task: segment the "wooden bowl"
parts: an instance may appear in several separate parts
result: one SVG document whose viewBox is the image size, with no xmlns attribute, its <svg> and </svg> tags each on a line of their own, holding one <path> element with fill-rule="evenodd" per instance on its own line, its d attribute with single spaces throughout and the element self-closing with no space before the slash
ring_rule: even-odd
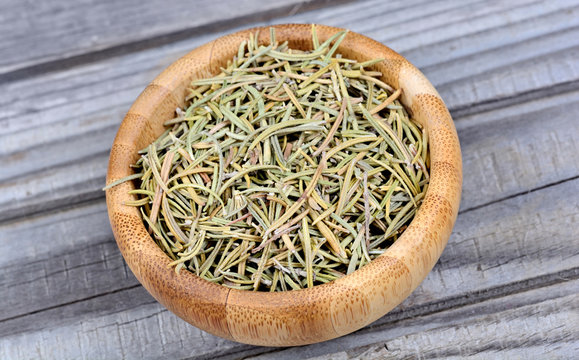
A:
<svg viewBox="0 0 579 360">
<path fill-rule="evenodd" d="M 372 68 L 383 73 L 382 81 L 402 90 L 401 100 L 413 117 L 425 127 L 430 141 L 431 171 L 430 183 L 424 201 L 410 225 L 399 239 L 383 254 L 361 269 L 330 283 L 303 290 L 272 293 L 235 290 L 206 281 L 187 271 L 181 271 L 179 275 L 168 265 L 171 261 L 150 236 L 137 209 L 122 204 L 134 198 L 126 193 L 135 187 L 130 181 L 107 190 L 106 195 L 109 216 L 115 238 L 122 254 L 133 272 L 146 289 L 161 303 L 184 320 L 205 331 L 224 338 L 250 344 L 270 346 L 300 345 L 324 341 L 350 333 L 380 318 L 404 300 L 423 280 L 439 258 L 449 238 L 459 207 L 462 178 L 461 152 L 454 124 L 442 99 L 424 75 L 400 55 L 382 44 L 356 33 L 350 32 L 337 50 L 346 57 L 362 61 L 378 58 L 386 59 Z M 186 90 L 192 80 L 216 75 L 236 53 L 240 43 L 258 30 L 260 43 L 269 43 L 269 26 L 260 29 L 250 29 L 219 38 L 192 51 L 172 64 L 147 86 L 129 110 L 120 127 L 111 150 L 107 178 L 107 184 L 133 173 L 130 167 L 138 158 L 137 151 L 147 146 L 164 131 L 163 122 L 173 117 L 176 107 L 184 107 Z M 275 26 L 277 40 L 289 42 L 290 47 L 305 50 L 312 48 L 311 25 L 290 24 Z M 342 29 L 319 25 L 317 29 L 321 42 Z"/>
</svg>

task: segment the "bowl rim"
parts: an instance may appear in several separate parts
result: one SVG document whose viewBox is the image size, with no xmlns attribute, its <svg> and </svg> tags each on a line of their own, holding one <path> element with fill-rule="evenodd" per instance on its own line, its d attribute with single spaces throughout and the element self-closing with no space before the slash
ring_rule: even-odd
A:
<svg viewBox="0 0 579 360">
<path fill-rule="evenodd" d="M 424 199 L 413 220 L 397 241 L 381 255 L 365 266 L 340 279 L 311 288 L 284 292 L 256 292 L 232 289 L 205 280 L 186 270 L 178 275 L 166 265 L 172 260 L 157 245 L 147 231 L 137 209 L 123 204 L 131 197 L 126 193 L 135 186 L 130 181 L 106 190 L 108 214 L 116 241 L 123 256 L 136 277 L 156 299 L 180 317 L 203 330 L 231 340 L 258 345 L 282 346 L 307 344 L 331 339 L 359 329 L 382 316 L 406 298 L 423 280 L 439 258 L 448 240 L 458 212 L 462 180 L 462 168 L 460 146 L 452 119 L 442 99 L 424 75 L 403 57 L 386 46 L 362 35 L 350 31 L 338 49 L 346 57 L 362 61 L 377 57 L 385 59 L 374 67 L 383 72 L 382 80 L 395 88 L 402 88 L 401 101 L 414 118 L 423 124 L 428 134 L 430 150 L 430 182 Z M 247 29 L 218 38 L 193 50 L 173 63 L 149 84 L 133 104 L 121 124 L 111 149 L 107 177 L 107 184 L 131 174 L 130 164 L 135 162 L 138 150 L 146 146 L 162 132 L 164 119 L 171 117 L 177 106 L 183 106 L 186 88 L 191 80 L 215 74 L 236 53 L 239 43 L 258 31 L 259 43 L 269 42 L 269 27 L 275 28 L 277 40 L 289 41 L 291 47 L 311 48 L 311 24 L 284 24 Z M 323 41 L 342 29 L 316 24 L 317 35 Z"/>
</svg>

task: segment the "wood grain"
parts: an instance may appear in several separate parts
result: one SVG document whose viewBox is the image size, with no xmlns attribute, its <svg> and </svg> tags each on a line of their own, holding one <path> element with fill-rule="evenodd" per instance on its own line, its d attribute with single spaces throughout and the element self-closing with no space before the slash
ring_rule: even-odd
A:
<svg viewBox="0 0 579 360">
<path fill-rule="evenodd" d="M 143 49 L 158 46 L 211 31 L 221 30 L 277 16 L 322 7 L 330 3 L 323 0 L 284 0 L 264 2 L 254 0 L 198 1 L 194 3 L 182 0 L 167 2 L 159 0 L 145 2 L 132 0 L 119 2 L 110 0 L 106 1 L 82 0 L 72 5 L 65 1 L 34 3 L 26 1 L 7 1 L 0 6 L 0 32 L 4 35 L 0 44 L 0 75 L 12 72 L 7 78 L 15 78 L 48 70 L 60 63 L 76 64 Z"/>
<path fill-rule="evenodd" d="M 397 359 L 406 358 L 441 359 L 462 359 L 467 358 L 482 359 L 502 357 L 511 358 L 524 356 L 561 359 L 573 358 L 579 347 L 579 331 L 566 332 L 568 321 L 579 321 L 579 281 L 574 279 L 567 282 L 519 293 L 503 298 L 492 299 L 474 304 L 416 318 L 403 320 L 387 326 L 379 326 L 371 330 L 364 330 L 348 338 L 337 339 L 316 347 L 310 346 L 266 353 L 260 356 L 249 357 L 246 359 L 259 360 L 274 358 L 282 360 L 299 358 L 316 360 L 343 359 Z"/>
<path fill-rule="evenodd" d="M 451 108 L 463 147 L 465 182 L 462 211 L 448 246 L 435 270 L 404 304 L 368 328 L 329 343 L 297 349 L 302 357 L 337 353 L 335 359 L 380 352 L 385 344 L 396 357 L 416 357 L 419 348 L 430 358 L 550 357 L 565 358 L 579 351 L 577 329 L 569 320 L 576 313 L 565 313 L 565 323 L 556 316 L 570 307 L 566 299 L 552 307 L 535 307 L 519 300 L 527 297 L 537 304 L 577 293 L 577 287 L 565 281 L 577 278 L 577 204 L 573 195 L 577 186 L 577 127 L 573 115 L 577 110 L 578 88 L 577 1 L 478 1 L 468 2 L 411 0 L 384 2 L 376 0 L 342 5 L 278 19 L 272 22 L 314 22 L 350 28 L 389 44 L 423 69 Z M 98 58 L 99 49 L 76 62 L 49 61 L 50 66 L 17 70 L 14 78 L 0 77 L 0 210 L 0 291 L 9 294 L 12 310 L 0 301 L 0 358 L 76 358 L 101 356 L 135 358 L 235 358 L 258 354 L 282 359 L 291 355 L 225 341 L 193 328 L 159 306 L 120 264 L 107 222 L 101 193 L 109 147 L 119 122 L 134 98 L 161 69 L 192 48 L 220 35 L 216 32 L 178 41 L 162 40 L 169 45 L 142 50 L 134 48 Z M 14 271 L 18 263 L 34 263 L 26 275 Z M 18 276 L 25 276 L 28 282 L 11 290 Z M 518 143 L 507 142 L 509 133 L 523 135 Z M 0 11 L 0 22 L 13 17 L 9 11 Z M 461 340 L 466 328 L 468 338 L 477 335 L 471 344 Z M 92 270 L 108 278 L 95 280 Z M 463 355 L 452 353 L 455 348 L 465 348 Z M 504 312 L 525 306 L 525 312 Z M 12 256 L 14 250 L 23 253 L 19 259 Z M 70 141 L 70 148 L 57 143 Z M 39 129 L 27 131 L 31 123 Z M 553 207 L 541 207 L 552 200 Z M 529 322 L 540 315 L 541 322 Z"/>
</svg>

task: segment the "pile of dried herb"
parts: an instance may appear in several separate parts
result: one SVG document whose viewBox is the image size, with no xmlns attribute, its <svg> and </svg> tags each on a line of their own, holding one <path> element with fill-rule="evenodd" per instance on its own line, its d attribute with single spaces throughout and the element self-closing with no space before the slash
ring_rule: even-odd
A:
<svg viewBox="0 0 579 360">
<path fill-rule="evenodd" d="M 424 196 L 428 183 L 427 134 L 409 116 L 398 100 L 400 93 L 378 79 L 382 74 L 368 69 L 382 59 L 361 63 L 341 57 L 335 50 L 347 34 L 341 31 L 320 45 L 314 27 L 312 31 L 314 48 L 310 51 L 289 50 L 287 43 L 277 43 L 272 30 L 270 44 L 259 46 L 254 35 L 240 45 L 237 56 L 214 78 L 193 81 L 187 101 L 191 104 L 185 109 L 177 109 L 175 118 L 164 123 L 169 128 L 153 143 L 141 152 L 141 157 L 135 167 L 141 188 L 130 192 L 141 198 L 129 204 L 140 208 L 143 218 L 160 247 L 174 260 L 171 264 L 178 271 L 184 268 L 209 281 L 240 289 L 278 291 L 305 288 L 332 281 L 364 266 L 396 240 L 412 219 Z"/>
</svg>

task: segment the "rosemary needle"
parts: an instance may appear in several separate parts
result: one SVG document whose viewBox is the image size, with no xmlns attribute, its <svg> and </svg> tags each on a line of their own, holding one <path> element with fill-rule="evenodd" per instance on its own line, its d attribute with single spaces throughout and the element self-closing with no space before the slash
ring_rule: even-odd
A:
<svg viewBox="0 0 579 360">
<path fill-rule="evenodd" d="M 129 192 L 135 199 L 125 204 L 138 207 L 156 243 L 167 253 L 176 272 L 191 271 L 209 281 L 240 290 L 281 291 L 313 287 L 336 279 L 357 270 L 385 251 L 409 224 L 421 203 L 428 185 L 428 138 L 421 125 L 409 118 L 400 101 L 401 92 L 380 80 L 381 73 L 372 69 L 383 58 L 360 62 L 343 58 L 339 51 L 347 32 L 339 32 L 322 42 L 313 25 L 312 30 L 313 48 L 308 51 L 290 49 L 287 43 L 278 43 L 271 28 L 269 44 L 258 43 L 256 35 L 241 43 L 235 58 L 215 77 L 192 81 L 186 108 L 177 110 L 174 118 L 164 122 L 168 129 L 148 147 L 140 151 L 141 157 L 134 166 L 136 173 L 108 184 L 105 190 L 127 181 L 134 181 L 139 189 Z"/>
</svg>

